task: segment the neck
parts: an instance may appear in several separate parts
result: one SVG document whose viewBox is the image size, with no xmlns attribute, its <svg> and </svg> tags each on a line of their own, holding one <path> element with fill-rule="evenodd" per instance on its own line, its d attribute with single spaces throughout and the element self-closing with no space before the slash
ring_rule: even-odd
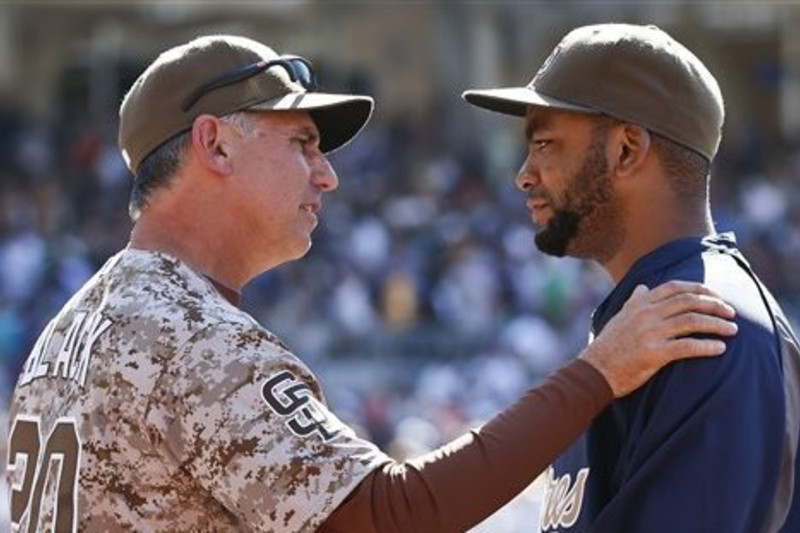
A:
<svg viewBox="0 0 800 533">
<path fill-rule="evenodd" d="M 247 261 L 245 257 L 238 257 L 232 247 L 227 246 L 228 241 L 213 227 L 200 227 L 203 217 L 190 218 L 178 216 L 173 213 L 169 216 L 163 216 L 164 207 L 169 206 L 160 206 L 152 210 L 148 209 L 136 223 L 131 233 L 130 247 L 164 253 L 182 261 L 199 273 L 238 293 L 247 282 L 255 275 L 246 269 Z"/>
<path fill-rule="evenodd" d="M 645 209 L 641 210 L 642 216 L 631 218 L 626 226 L 627 232 L 624 238 L 624 244 L 618 252 L 608 260 L 601 263 L 603 267 L 609 274 L 615 284 L 619 283 L 637 260 L 656 249 L 672 241 L 689 237 L 699 237 L 715 233 L 709 209 L 707 207 L 692 213 L 685 209 L 653 209 L 649 212 Z"/>
</svg>

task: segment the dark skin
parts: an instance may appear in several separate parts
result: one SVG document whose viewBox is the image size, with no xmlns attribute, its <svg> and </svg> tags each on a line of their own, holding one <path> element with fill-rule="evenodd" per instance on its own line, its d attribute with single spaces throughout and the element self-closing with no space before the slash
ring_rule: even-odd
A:
<svg viewBox="0 0 800 533">
<path fill-rule="evenodd" d="M 517 187 L 529 196 L 528 206 L 540 234 L 548 232 L 563 210 L 574 211 L 572 218 L 578 218 L 572 236 L 568 238 L 563 254 L 597 260 L 617 283 L 636 260 L 665 243 L 682 237 L 706 235 L 714 232 L 707 200 L 689 203 L 679 198 L 670 186 L 669 177 L 652 145 L 650 133 L 644 128 L 628 123 L 609 120 L 598 134 L 599 116 L 531 106 L 526 117 L 526 138 L 528 142 L 528 155 L 516 178 Z M 595 159 L 587 168 L 587 153 Z"/>
</svg>

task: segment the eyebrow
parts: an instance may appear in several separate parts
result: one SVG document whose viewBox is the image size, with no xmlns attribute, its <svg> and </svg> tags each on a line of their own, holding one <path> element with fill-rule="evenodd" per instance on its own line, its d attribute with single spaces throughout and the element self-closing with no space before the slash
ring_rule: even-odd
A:
<svg viewBox="0 0 800 533">
<path fill-rule="evenodd" d="M 546 127 L 550 124 L 551 120 L 547 115 L 537 114 L 527 119 L 526 123 L 525 132 L 525 139 L 530 142 L 536 132 Z"/>
<path fill-rule="evenodd" d="M 321 138 L 318 130 L 308 125 L 304 125 L 291 132 L 295 135 L 301 135 L 309 137 L 312 141 L 317 141 Z"/>
</svg>

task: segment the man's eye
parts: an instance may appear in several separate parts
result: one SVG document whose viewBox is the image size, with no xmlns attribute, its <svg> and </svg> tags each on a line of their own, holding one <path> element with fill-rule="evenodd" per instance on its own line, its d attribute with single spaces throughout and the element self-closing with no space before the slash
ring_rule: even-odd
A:
<svg viewBox="0 0 800 533">
<path fill-rule="evenodd" d="M 541 150 L 545 148 L 550 145 L 551 141 L 552 140 L 546 139 L 536 139 L 532 141 L 533 146 L 538 150 Z"/>
<path fill-rule="evenodd" d="M 316 137 L 308 135 L 310 136 L 301 136 L 296 138 L 297 141 L 303 149 L 308 149 L 313 148 L 316 142 Z"/>
</svg>

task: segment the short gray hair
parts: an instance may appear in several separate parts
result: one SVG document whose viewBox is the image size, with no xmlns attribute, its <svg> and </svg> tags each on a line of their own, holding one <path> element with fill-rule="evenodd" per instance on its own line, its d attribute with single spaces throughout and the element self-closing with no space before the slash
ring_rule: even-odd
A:
<svg viewBox="0 0 800 533">
<path fill-rule="evenodd" d="M 191 141 L 191 130 L 187 130 L 173 137 L 161 145 L 148 155 L 142 162 L 133 183 L 128 206 L 129 215 L 134 222 L 138 220 L 143 210 L 147 207 L 149 200 L 157 189 L 169 187 L 173 180 L 183 161 L 184 153 Z M 221 121 L 229 125 L 243 137 L 252 137 L 255 133 L 255 125 L 248 112 L 244 111 L 239 111 L 220 117 Z"/>
</svg>

